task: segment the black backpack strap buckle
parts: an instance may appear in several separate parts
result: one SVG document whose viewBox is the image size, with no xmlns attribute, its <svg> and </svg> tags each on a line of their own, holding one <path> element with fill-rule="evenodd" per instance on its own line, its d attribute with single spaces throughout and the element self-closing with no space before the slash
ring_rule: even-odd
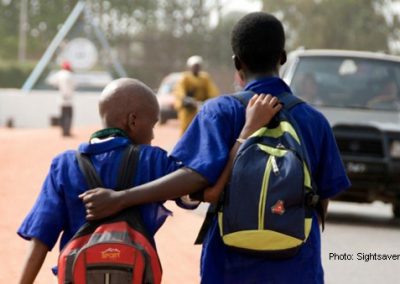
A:
<svg viewBox="0 0 400 284">
<path fill-rule="evenodd" d="M 320 200 L 320 199 L 319 195 L 312 191 L 306 194 L 306 206 L 310 207 L 315 208 Z"/>
</svg>

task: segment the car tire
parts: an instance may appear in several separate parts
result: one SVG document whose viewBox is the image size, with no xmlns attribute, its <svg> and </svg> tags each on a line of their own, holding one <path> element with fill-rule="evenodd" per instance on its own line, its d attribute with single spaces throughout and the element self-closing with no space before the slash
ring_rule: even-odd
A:
<svg viewBox="0 0 400 284">
<path fill-rule="evenodd" d="M 163 115 L 160 115 L 159 124 L 162 125 L 166 123 L 167 122 L 167 118 Z"/>
<path fill-rule="evenodd" d="M 394 201 L 392 205 L 392 209 L 394 217 L 394 218 L 399 219 L 400 219 L 400 199 L 396 199 L 396 201 Z"/>
</svg>

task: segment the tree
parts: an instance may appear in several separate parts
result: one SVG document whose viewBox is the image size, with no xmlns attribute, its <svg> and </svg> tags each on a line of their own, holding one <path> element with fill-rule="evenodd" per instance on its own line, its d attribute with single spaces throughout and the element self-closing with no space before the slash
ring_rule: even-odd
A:
<svg viewBox="0 0 400 284">
<path fill-rule="evenodd" d="M 179 71 L 185 68 L 186 59 L 193 54 L 198 54 L 204 56 L 209 68 L 220 65 L 222 56 L 221 50 L 222 39 L 226 36 L 218 36 L 214 31 L 215 27 L 210 25 L 210 14 L 215 8 L 217 4 L 203 0 L 99 0 L 85 0 L 92 13 L 90 20 L 99 25 L 104 32 L 111 46 L 116 52 L 120 60 L 130 76 L 138 78 L 154 87 L 158 85 L 162 77 L 173 71 Z M 27 0 L 27 51 L 28 59 L 33 62 L 38 61 L 79 0 Z M 20 6 L 21 0 L 0 0 L 0 9 L 0 59 L 4 61 L 16 62 L 18 53 L 18 35 Z M 90 28 L 80 22 L 73 27 L 66 39 L 78 36 L 91 36 L 84 33 L 90 33 Z M 230 59 L 230 51 L 226 58 Z"/>
<path fill-rule="evenodd" d="M 0 39 L 1 37 L 0 44 L 0 58 L 10 58 L 16 59 L 18 50 L 18 37 L 15 35 L 18 35 L 18 26 L 15 22 L 15 19 L 18 19 L 19 12 L 19 8 L 15 0 L 7 2 L 0 3 Z"/>
<path fill-rule="evenodd" d="M 397 32 L 399 28 L 399 22 L 390 9 L 384 9 L 393 3 L 389 0 L 283 0 L 279 1 L 269 0 L 263 0 L 263 11 L 274 12 L 283 21 L 286 27 L 289 48 L 295 48 L 299 46 L 303 46 L 307 48 L 325 48 L 366 50 L 375 51 L 389 51 L 389 41 L 397 38 Z"/>
</svg>

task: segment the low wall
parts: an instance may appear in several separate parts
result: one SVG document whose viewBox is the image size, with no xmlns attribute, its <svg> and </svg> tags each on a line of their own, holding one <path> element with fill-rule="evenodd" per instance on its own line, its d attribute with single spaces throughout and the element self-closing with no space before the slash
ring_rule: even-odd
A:
<svg viewBox="0 0 400 284">
<path fill-rule="evenodd" d="M 5 126 L 11 122 L 14 127 L 41 128 L 47 127 L 51 125 L 52 117 L 58 117 L 60 110 L 60 96 L 58 92 L 54 91 L 33 91 L 25 93 L 18 89 L 0 89 L 0 126 Z M 100 125 L 100 120 L 98 116 L 98 112 L 97 105 L 99 93 L 77 92 L 74 97 L 74 111 L 73 126 L 77 126 Z"/>
</svg>

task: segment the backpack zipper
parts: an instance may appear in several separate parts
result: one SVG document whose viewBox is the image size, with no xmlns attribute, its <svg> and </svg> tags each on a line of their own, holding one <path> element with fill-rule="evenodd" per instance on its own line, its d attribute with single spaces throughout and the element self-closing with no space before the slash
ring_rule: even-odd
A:
<svg viewBox="0 0 400 284">
<path fill-rule="evenodd" d="M 275 175 L 279 175 L 280 171 L 279 170 L 279 166 L 278 168 L 277 162 L 275 156 L 271 156 L 271 159 L 272 169 Z"/>
</svg>

